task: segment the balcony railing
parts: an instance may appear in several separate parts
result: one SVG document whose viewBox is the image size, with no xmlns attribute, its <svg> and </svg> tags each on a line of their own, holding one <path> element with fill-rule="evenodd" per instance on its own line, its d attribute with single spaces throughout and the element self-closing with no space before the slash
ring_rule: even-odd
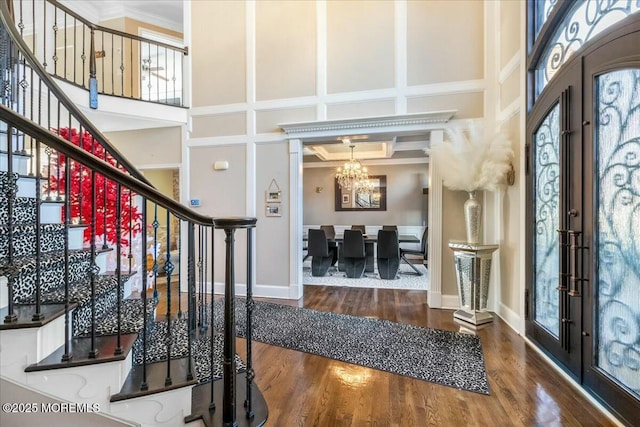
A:
<svg viewBox="0 0 640 427">
<path fill-rule="evenodd" d="M 12 4 L 15 24 L 30 50 L 48 73 L 71 84 L 90 90 L 92 78 L 97 82 L 97 93 L 101 94 L 184 107 L 183 86 L 183 74 L 184 58 L 188 53 L 188 49 L 95 24 L 89 21 L 55 0 L 9 0 Z M 123 28 L 130 21 L 122 19 Z"/>
</svg>

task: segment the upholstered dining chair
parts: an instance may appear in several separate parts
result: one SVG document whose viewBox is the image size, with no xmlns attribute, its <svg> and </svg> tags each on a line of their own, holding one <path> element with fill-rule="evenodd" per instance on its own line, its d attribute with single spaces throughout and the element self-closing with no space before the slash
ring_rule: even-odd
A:
<svg viewBox="0 0 640 427">
<path fill-rule="evenodd" d="M 308 255 L 312 256 L 312 276 L 322 276 L 326 275 L 330 267 L 331 267 L 334 256 L 335 249 L 329 247 L 327 238 L 324 230 L 316 229 L 310 229 L 308 236 Z"/>
<path fill-rule="evenodd" d="M 423 263 L 426 268 L 428 261 L 428 246 L 427 242 L 428 236 L 428 229 L 426 226 L 421 239 L 420 250 L 410 249 L 406 249 L 400 248 L 400 255 L 403 260 L 416 272 L 414 273 L 421 276 L 424 274 L 418 270 L 406 257 L 406 255 L 415 255 L 419 256 L 423 258 Z"/>
<path fill-rule="evenodd" d="M 366 226 L 364 225 L 352 225 L 351 228 L 351 230 L 360 230 L 364 236 L 365 234 L 366 236 Z"/>
<path fill-rule="evenodd" d="M 345 230 L 342 248 L 344 255 L 344 265 L 345 273 L 348 278 L 359 278 L 363 277 L 366 265 L 366 256 L 364 240 L 362 232 L 359 230 Z"/>
<path fill-rule="evenodd" d="M 383 225 L 382 228 L 382 230 L 394 230 L 394 231 L 398 232 L 398 228 L 397 225 Z"/>
<path fill-rule="evenodd" d="M 399 278 L 397 275 L 400 263 L 400 254 L 398 238 L 398 233 L 394 230 L 379 230 L 377 240 L 377 260 L 378 272 L 381 279 L 389 280 Z"/>
<path fill-rule="evenodd" d="M 332 266 L 335 265 L 338 260 L 338 244 L 334 241 L 336 233 L 334 225 L 320 225 L 320 229 L 325 231 L 326 236 L 329 241 L 329 247 L 334 249 L 332 262 Z"/>
</svg>

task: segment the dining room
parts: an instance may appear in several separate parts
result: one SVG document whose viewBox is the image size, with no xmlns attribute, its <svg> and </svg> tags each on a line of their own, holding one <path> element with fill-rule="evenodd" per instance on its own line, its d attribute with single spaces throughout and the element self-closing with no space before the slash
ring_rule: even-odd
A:
<svg viewBox="0 0 640 427">
<path fill-rule="evenodd" d="M 428 290 L 429 284 L 428 255 L 428 157 L 425 151 L 428 143 L 423 135 L 391 137 L 387 135 L 375 138 L 341 137 L 329 141 L 305 143 L 303 167 L 303 281 L 305 285 L 321 285 L 353 287 Z"/>
</svg>

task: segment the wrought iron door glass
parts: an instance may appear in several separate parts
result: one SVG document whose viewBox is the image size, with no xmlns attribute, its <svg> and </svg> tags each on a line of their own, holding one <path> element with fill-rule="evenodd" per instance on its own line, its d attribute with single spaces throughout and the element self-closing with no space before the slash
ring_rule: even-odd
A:
<svg viewBox="0 0 640 427">
<path fill-rule="evenodd" d="M 640 398 L 640 78 L 640 69 L 627 69 L 607 73 L 597 78 L 597 108 L 596 149 L 598 161 L 597 183 L 598 205 L 597 255 L 598 262 L 597 281 L 597 321 L 598 333 L 595 347 L 597 366 Z"/>
<path fill-rule="evenodd" d="M 554 336 L 559 337 L 559 301 L 557 288 L 559 280 L 559 243 L 558 239 L 559 219 L 559 138 L 560 132 L 559 115 L 560 107 L 558 102 L 551 110 L 535 133 L 534 139 L 535 171 L 535 273 L 535 321 Z"/>
<path fill-rule="evenodd" d="M 536 99 L 553 76 L 574 52 L 578 51 L 583 44 L 607 28 L 633 13 L 640 11 L 640 2 L 627 0 L 589 0 L 585 1 L 579 0 L 569 11 L 548 44 L 535 72 L 535 95 Z"/>
</svg>

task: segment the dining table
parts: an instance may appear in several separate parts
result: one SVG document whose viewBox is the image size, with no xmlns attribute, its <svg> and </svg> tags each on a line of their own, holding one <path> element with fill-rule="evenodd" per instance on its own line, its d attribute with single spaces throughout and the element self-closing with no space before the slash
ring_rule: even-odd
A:
<svg viewBox="0 0 640 427">
<path fill-rule="evenodd" d="M 375 272 L 375 246 L 377 242 L 377 233 L 373 234 L 367 234 L 369 233 L 363 235 L 365 245 L 366 263 L 365 272 Z M 342 234 L 335 233 L 335 236 L 327 236 L 330 243 L 335 242 L 338 248 L 338 270 L 343 271 L 342 243 L 344 238 Z M 414 235 L 408 234 L 398 234 L 398 243 L 420 243 L 420 239 Z M 303 233 L 303 241 L 308 241 L 308 233 Z"/>
</svg>

